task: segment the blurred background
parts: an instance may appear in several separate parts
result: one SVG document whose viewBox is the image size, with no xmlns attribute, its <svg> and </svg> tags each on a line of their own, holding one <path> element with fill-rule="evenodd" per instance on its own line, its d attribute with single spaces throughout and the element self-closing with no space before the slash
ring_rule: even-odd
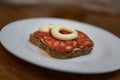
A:
<svg viewBox="0 0 120 80">
<path fill-rule="evenodd" d="M 10 22 L 17 20 L 26 18 L 39 17 L 53 17 L 69 19 L 75 20 L 91 24 L 96 25 L 102 28 L 106 29 L 106 30 L 111 32 L 119 37 L 120 37 L 120 0 L 0 0 L 0 28 L 5 27 L 3 26 L 7 24 Z"/>
<path fill-rule="evenodd" d="M 28 18 L 32 18 L 51 17 L 62 18 L 74 20 L 87 23 L 90 24 L 95 25 L 108 31 L 112 33 L 120 38 L 120 0 L 0 0 L 0 30 L 6 25 L 11 22 L 22 19 Z M 22 60 L 17 58 L 9 53 L 0 43 L 0 80 L 120 80 L 120 70 L 117 71 L 112 73 L 106 74 L 97 75 L 92 75 L 72 74 L 68 74 L 61 72 L 54 71 L 46 69 L 39 67 L 37 67 Z"/>
</svg>

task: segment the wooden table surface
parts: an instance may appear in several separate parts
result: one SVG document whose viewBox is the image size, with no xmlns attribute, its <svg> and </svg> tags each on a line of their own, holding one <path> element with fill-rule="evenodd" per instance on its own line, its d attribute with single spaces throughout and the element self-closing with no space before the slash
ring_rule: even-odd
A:
<svg viewBox="0 0 120 80">
<path fill-rule="evenodd" d="M 0 29 L 1 29 L 7 24 L 13 21 L 19 20 L 20 19 L 36 17 L 54 17 L 70 19 L 79 21 L 91 24 L 96 25 L 114 34 L 120 38 L 120 14 L 110 14 L 101 12 L 97 12 L 88 10 L 84 10 L 84 9 L 73 6 L 67 6 L 63 8 L 63 7 L 48 5 L 39 5 L 33 6 L 35 5 L 30 6 L 28 5 L 20 6 L 22 5 L 17 6 L 13 5 L 5 4 L 0 3 Z M 0 80 L 120 80 L 120 70 L 114 72 L 101 74 L 78 74 L 68 73 L 51 70 L 36 66 L 20 59 L 11 54 L 0 44 Z"/>
</svg>

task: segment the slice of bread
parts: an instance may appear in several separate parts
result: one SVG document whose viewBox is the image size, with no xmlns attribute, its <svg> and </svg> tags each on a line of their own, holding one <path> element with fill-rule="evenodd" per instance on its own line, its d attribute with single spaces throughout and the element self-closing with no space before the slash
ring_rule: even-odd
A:
<svg viewBox="0 0 120 80">
<path fill-rule="evenodd" d="M 67 59 L 77 57 L 83 55 L 89 54 L 93 47 L 89 47 L 82 49 L 73 50 L 72 52 L 61 52 L 54 49 L 53 49 L 44 42 L 43 41 L 42 39 L 37 37 L 33 34 L 30 34 L 29 41 L 40 48 L 44 50 L 51 56 L 55 58 L 62 59 Z"/>
</svg>

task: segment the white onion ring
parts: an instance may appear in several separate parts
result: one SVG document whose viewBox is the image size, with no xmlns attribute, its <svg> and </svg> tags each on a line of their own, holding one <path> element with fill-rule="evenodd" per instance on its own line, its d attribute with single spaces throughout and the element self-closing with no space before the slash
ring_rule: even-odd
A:
<svg viewBox="0 0 120 80">
<path fill-rule="evenodd" d="M 77 38 L 78 34 L 76 30 L 67 26 L 63 26 L 62 25 L 54 27 L 51 29 L 52 36 L 57 39 L 62 40 L 71 40 Z M 60 30 L 64 30 L 70 32 L 70 34 L 64 34 L 60 33 Z"/>
<path fill-rule="evenodd" d="M 49 32 L 49 30 L 50 30 L 56 25 L 50 24 L 45 24 L 47 25 L 42 25 L 39 29 L 40 32 Z"/>
<path fill-rule="evenodd" d="M 47 25 L 42 25 L 39 29 L 40 32 L 49 32 L 51 29 L 51 33 L 54 38 L 61 40 L 71 40 L 77 38 L 78 34 L 76 30 L 67 26 L 60 25 L 46 24 Z M 60 33 L 60 30 L 64 30 L 70 32 L 69 34 L 64 34 Z"/>
</svg>

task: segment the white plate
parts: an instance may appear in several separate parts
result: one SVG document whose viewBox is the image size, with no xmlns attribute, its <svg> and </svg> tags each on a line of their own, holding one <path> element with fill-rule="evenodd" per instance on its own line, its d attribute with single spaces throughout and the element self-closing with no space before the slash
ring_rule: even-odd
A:
<svg viewBox="0 0 120 80">
<path fill-rule="evenodd" d="M 11 23 L 7 25 L 1 30 L 0 35 L 0 39 L 3 46 L 14 55 L 24 60 L 34 64 L 38 66 L 40 66 L 51 69 L 60 71 L 76 73 L 88 73 L 86 74 L 95 73 L 104 73 L 113 71 L 118 70 L 120 69 L 120 39 L 112 34 L 104 30 L 94 26 L 87 24 L 75 21 L 63 19 L 51 18 L 31 18 L 33 19 L 29 19 L 21 20 Z M 62 24 L 67 25 L 84 32 L 85 33 L 93 40 L 95 44 L 94 48 L 90 54 L 88 55 L 74 58 L 65 60 L 56 59 L 51 57 L 39 49 L 35 46 L 31 44 L 28 40 L 29 38 L 29 34 L 32 33 L 38 29 L 40 25 L 47 24 L 49 23 L 54 24 Z"/>
</svg>

